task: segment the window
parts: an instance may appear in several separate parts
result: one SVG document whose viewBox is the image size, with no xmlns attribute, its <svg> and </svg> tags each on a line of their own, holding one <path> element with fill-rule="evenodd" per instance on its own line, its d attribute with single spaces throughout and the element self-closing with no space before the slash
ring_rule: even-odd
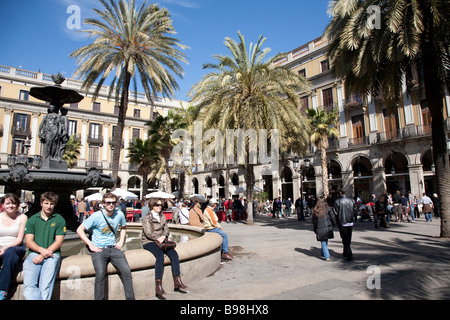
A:
<svg viewBox="0 0 450 320">
<path fill-rule="evenodd" d="M 78 109 L 78 103 L 70 103 L 70 109 Z"/>
<path fill-rule="evenodd" d="M 320 62 L 321 66 L 321 71 L 322 73 L 330 70 L 329 62 L 328 60 L 324 60 Z"/>
<path fill-rule="evenodd" d="M 140 129 L 138 128 L 133 128 L 132 131 L 132 136 L 133 142 L 136 138 L 140 138 Z"/>
<path fill-rule="evenodd" d="M 305 96 L 300 98 L 300 109 L 302 112 L 306 112 L 306 111 L 309 107 L 308 96 Z"/>
<path fill-rule="evenodd" d="M 20 90 L 19 95 L 19 100 L 21 100 L 28 101 L 29 99 L 29 92 L 25 90 Z"/>
<path fill-rule="evenodd" d="M 306 69 L 302 69 L 298 71 L 298 74 L 303 77 L 306 78 Z"/>
<path fill-rule="evenodd" d="M 90 132 L 89 137 L 92 139 L 100 139 L 100 124 L 92 123 L 90 125 Z"/>
<path fill-rule="evenodd" d="M 0 97 L 2 94 L 2 86 L 0 86 Z"/>
<path fill-rule="evenodd" d="M 357 145 L 358 144 L 362 144 L 364 141 L 365 132 L 364 127 L 364 120 L 363 115 L 358 115 L 360 116 L 355 116 L 351 118 L 352 122 L 353 143 L 353 144 Z"/>
<path fill-rule="evenodd" d="M 120 110 L 120 106 L 114 106 L 114 115 L 119 115 Z"/>
<path fill-rule="evenodd" d="M 396 138 L 397 137 L 398 129 L 398 118 L 397 113 L 392 114 L 388 114 L 387 109 L 383 109 L 383 113 L 385 129 L 386 140 L 391 140 Z"/>
<path fill-rule="evenodd" d="M 18 113 L 16 114 L 16 118 L 15 129 L 18 130 L 26 130 L 27 128 L 27 122 L 28 116 L 25 114 Z"/>
<path fill-rule="evenodd" d="M 69 120 L 69 128 L 68 132 L 69 136 L 75 135 L 77 132 L 77 121 L 75 120 Z"/>
<path fill-rule="evenodd" d="M 98 112 L 100 112 L 100 106 L 101 106 L 99 102 L 93 102 L 93 111 Z"/>
<path fill-rule="evenodd" d="M 101 149 L 97 146 L 90 146 L 89 149 L 88 162 L 88 166 L 98 166 L 99 153 L 99 149 Z"/>
<path fill-rule="evenodd" d="M 12 154 L 17 154 L 15 155 L 23 154 L 25 151 L 24 144 L 24 140 L 16 139 L 13 140 L 12 149 Z"/>
<path fill-rule="evenodd" d="M 332 110 L 333 108 L 333 99 L 332 88 L 330 88 L 322 90 L 322 99 L 324 109 L 328 112 Z"/>
<path fill-rule="evenodd" d="M 134 118 L 140 118 L 141 110 L 139 109 L 134 109 L 133 116 L 134 114 Z"/>
</svg>

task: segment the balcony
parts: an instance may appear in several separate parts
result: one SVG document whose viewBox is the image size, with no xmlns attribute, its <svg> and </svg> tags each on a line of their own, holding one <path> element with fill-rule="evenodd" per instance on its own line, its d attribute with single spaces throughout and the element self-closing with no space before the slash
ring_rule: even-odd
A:
<svg viewBox="0 0 450 320">
<path fill-rule="evenodd" d="M 92 137 L 88 136 L 87 141 L 88 144 L 103 146 L 103 137 L 101 136 Z"/>
<path fill-rule="evenodd" d="M 11 134 L 14 136 L 26 137 L 31 135 L 29 128 L 23 129 L 25 128 L 19 127 L 12 127 L 11 130 Z"/>
<path fill-rule="evenodd" d="M 348 111 L 358 110 L 362 108 L 363 107 L 365 103 L 364 98 L 359 95 L 353 95 L 349 98 L 344 100 L 344 109 Z"/>
<path fill-rule="evenodd" d="M 377 137 L 376 142 L 379 143 L 396 140 L 403 139 L 418 137 L 424 136 L 431 135 L 431 126 L 429 125 L 425 126 L 421 125 L 419 126 L 411 126 L 400 129 L 393 131 L 389 131 L 377 133 Z"/>
<path fill-rule="evenodd" d="M 364 136 L 364 137 L 353 138 L 348 140 L 348 144 L 349 146 L 362 145 L 368 145 L 369 143 L 369 138 L 368 136 Z"/>
</svg>

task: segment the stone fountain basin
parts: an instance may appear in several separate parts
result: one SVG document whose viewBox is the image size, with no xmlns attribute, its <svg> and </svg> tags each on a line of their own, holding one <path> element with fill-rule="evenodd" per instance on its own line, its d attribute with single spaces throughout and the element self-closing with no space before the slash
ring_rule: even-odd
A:
<svg viewBox="0 0 450 320">
<path fill-rule="evenodd" d="M 181 275 L 184 283 L 189 286 L 190 283 L 196 282 L 210 275 L 220 267 L 222 238 L 217 233 L 204 232 L 203 228 L 181 225 L 169 224 L 170 229 L 194 234 L 199 237 L 186 242 L 178 243 L 176 248 L 180 261 Z M 63 257 L 59 274 L 55 283 L 52 299 L 57 300 L 94 300 L 94 291 L 95 271 L 89 254 Z M 154 271 L 155 257 L 144 248 L 124 251 L 132 272 L 135 295 L 136 299 L 146 299 L 155 296 L 155 275 Z M 106 298 L 110 300 L 125 300 L 122 283 L 117 270 L 109 263 L 107 270 L 107 289 Z M 165 255 L 163 285 L 167 293 L 173 290 L 173 282 L 170 261 Z M 16 288 L 9 291 L 15 291 L 12 300 L 23 300 L 23 275 L 21 271 L 16 278 Z M 141 228 L 141 223 L 128 223 L 126 228 Z"/>
<path fill-rule="evenodd" d="M 84 171 L 75 171 L 63 170 L 47 169 L 41 168 L 43 169 L 32 169 L 28 171 L 33 180 L 30 182 L 23 181 L 19 184 L 12 181 L 4 181 L 8 179 L 10 171 L 9 169 L 0 169 L 0 184 L 7 184 L 12 187 L 25 190 L 36 191 L 34 190 L 53 191 L 57 192 L 62 190 L 61 189 L 70 191 L 84 189 L 88 187 L 84 181 L 88 177 L 88 172 Z M 101 173 L 98 175 L 102 178 L 102 183 L 101 187 L 107 187 L 111 188 L 114 184 L 114 180 L 108 175 Z"/>
</svg>

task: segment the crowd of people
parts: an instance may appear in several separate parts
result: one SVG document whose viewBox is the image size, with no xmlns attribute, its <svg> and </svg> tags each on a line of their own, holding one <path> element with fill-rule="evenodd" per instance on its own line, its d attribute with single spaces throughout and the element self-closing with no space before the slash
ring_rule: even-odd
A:
<svg viewBox="0 0 450 320">
<path fill-rule="evenodd" d="M 59 199 L 58 195 L 52 192 L 45 192 L 40 197 L 41 210 L 28 218 L 17 194 L 8 193 L 1 199 L 0 222 L 0 300 L 6 299 L 13 280 L 23 266 L 23 295 L 26 300 L 51 300 L 55 280 L 59 271 L 61 260 L 61 249 L 66 231 L 66 223 L 63 216 L 54 211 Z M 131 270 L 125 255 L 121 250 L 124 244 L 127 230 L 126 205 L 114 193 L 106 193 L 101 201 L 94 203 L 72 199 L 74 212 L 78 217 L 80 224 L 76 231 L 81 240 L 85 243 L 90 253 L 95 273 L 94 296 L 96 300 L 105 300 L 106 266 L 110 263 L 119 271 L 126 299 L 131 300 L 135 299 Z M 143 231 L 142 247 L 155 256 L 155 293 L 158 298 L 164 299 L 165 290 L 161 287 L 165 254 L 171 259 L 171 264 L 175 291 L 185 292 L 187 287 L 181 280 L 180 264 L 175 242 L 170 241 L 168 222 L 161 210 L 168 205 L 163 199 L 152 198 L 143 206 L 141 219 Z M 178 204 L 179 211 L 173 210 L 178 223 L 202 227 L 208 232 L 218 233 L 222 238 L 222 260 L 234 259 L 229 252 L 227 234 L 223 231 L 217 216 L 218 199 L 210 198 L 207 203 L 183 202 Z M 96 208 L 95 212 L 89 208 Z"/>
<path fill-rule="evenodd" d="M 352 233 L 354 222 L 358 220 L 363 221 L 366 219 L 373 221 L 376 229 L 382 228 L 389 229 L 391 221 L 400 222 L 409 222 L 414 223 L 422 211 L 427 222 L 432 221 L 433 212 L 436 218 L 440 218 L 440 207 L 438 194 L 434 193 L 431 199 L 424 192 L 420 202 L 410 192 L 403 194 L 398 189 L 393 196 L 391 193 L 382 193 L 378 197 L 373 193 L 370 201 L 363 204 L 359 197 L 352 199 L 346 196 L 345 191 L 341 190 L 337 198 L 333 195 L 329 195 L 326 199 L 320 198 L 312 211 L 312 218 L 313 228 L 317 241 L 321 241 L 321 249 L 322 257 L 327 261 L 331 258 L 328 249 L 328 240 L 334 238 L 333 227 L 338 227 L 343 246 L 343 256 L 349 261 L 353 260 L 353 256 L 351 246 Z"/>
<path fill-rule="evenodd" d="M 175 242 L 169 241 L 169 231 L 168 222 L 162 212 L 168 205 L 164 199 L 153 198 L 143 203 L 122 201 L 112 193 L 106 193 L 101 201 L 94 203 L 88 203 L 83 200 L 73 201 L 74 211 L 78 216 L 80 224 L 76 232 L 89 249 L 95 272 L 94 297 L 98 300 L 105 299 L 105 285 L 107 264 L 111 263 L 119 271 L 126 299 L 135 299 L 131 271 L 125 255 L 121 250 L 125 242 L 127 221 L 125 215 L 127 204 L 140 207 L 143 232 L 142 247 L 155 256 L 155 292 L 157 297 L 164 299 L 165 292 L 162 286 L 162 280 L 165 254 L 170 258 L 175 291 L 183 292 L 188 288 L 181 280 L 180 264 Z M 66 231 L 65 219 L 54 211 L 59 196 L 52 192 L 45 192 L 40 197 L 41 211 L 29 217 L 25 216 L 26 208 L 16 194 L 7 194 L 1 199 L 0 222 L 0 300 L 6 299 L 12 281 L 22 265 L 23 275 L 23 297 L 28 300 L 51 300 L 54 285 L 61 261 L 61 249 Z M 333 238 L 333 228 L 338 227 L 343 246 L 343 255 L 348 260 L 352 260 L 351 240 L 354 221 L 367 219 L 374 222 L 375 228 L 389 228 L 392 221 L 401 222 L 415 222 L 422 212 L 427 222 L 432 221 L 433 216 L 440 217 L 439 197 L 434 193 L 431 198 L 424 193 L 420 201 L 409 192 L 402 195 L 398 189 L 395 194 L 383 193 L 378 196 L 374 194 L 369 202 L 363 204 L 359 198 L 353 199 L 346 196 L 345 191 L 341 190 L 339 194 L 317 199 L 312 196 L 297 199 L 293 204 L 290 198 L 283 202 L 280 198 L 262 204 L 252 203 L 257 212 L 269 211 L 274 219 L 291 216 L 295 210 L 299 220 L 305 220 L 305 216 L 310 216 L 317 241 L 321 241 L 321 251 L 324 259 L 329 261 L 328 240 Z M 201 227 L 207 232 L 216 233 L 222 237 L 222 260 L 233 260 L 229 251 L 228 238 L 219 221 L 218 212 L 223 213 L 226 222 L 245 218 L 247 203 L 242 199 L 223 199 L 208 198 L 206 202 L 182 201 L 174 205 L 172 212 L 172 223 Z"/>
</svg>

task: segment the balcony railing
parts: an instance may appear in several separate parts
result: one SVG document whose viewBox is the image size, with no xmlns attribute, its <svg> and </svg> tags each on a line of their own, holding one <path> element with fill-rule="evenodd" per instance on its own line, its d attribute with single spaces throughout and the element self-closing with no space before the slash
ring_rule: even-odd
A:
<svg viewBox="0 0 450 320">
<path fill-rule="evenodd" d="M 355 145 L 365 145 L 369 144 L 369 137 L 367 136 L 363 136 L 365 137 L 361 137 L 349 139 L 348 145 L 350 146 Z"/>
<path fill-rule="evenodd" d="M 101 136 L 93 137 L 89 137 L 88 135 L 87 142 L 90 144 L 103 145 L 103 137 Z"/>
<path fill-rule="evenodd" d="M 419 126 L 415 126 L 407 127 L 394 131 L 390 131 L 377 133 L 377 142 L 382 142 L 395 140 L 399 139 L 403 139 L 422 136 L 431 135 L 431 126 L 429 125 L 425 126 L 421 125 Z"/>
</svg>

